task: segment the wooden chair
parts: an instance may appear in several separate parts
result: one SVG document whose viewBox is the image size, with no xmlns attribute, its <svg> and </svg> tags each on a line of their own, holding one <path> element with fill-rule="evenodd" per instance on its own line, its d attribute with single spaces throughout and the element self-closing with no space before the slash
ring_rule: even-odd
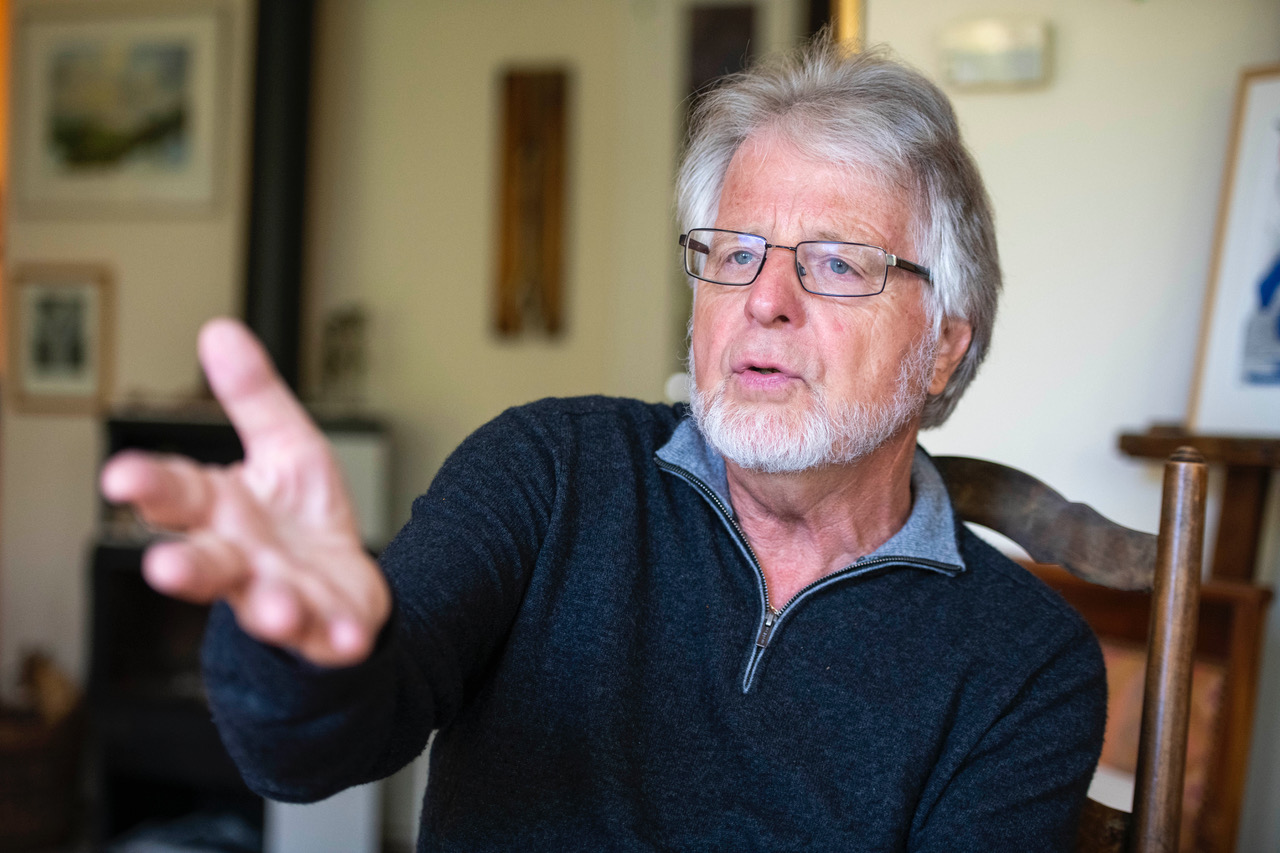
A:
<svg viewBox="0 0 1280 853">
<path fill-rule="evenodd" d="M 1130 530 L 1107 520 L 1086 505 L 1069 502 L 1038 480 L 1020 471 L 988 461 L 958 457 L 938 457 L 934 460 L 948 485 L 954 507 L 961 518 L 996 531 L 1021 546 L 1036 562 L 1059 565 L 1088 582 L 1119 590 L 1152 590 L 1145 689 L 1132 814 L 1121 812 L 1089 799 L 1082 816 L 1077 850 L 1140 853 L 1178 850 L 1187 739 L 1193 649 L 1195 645 L 1204 523 L 1206 467 L 1198 451 L 1181 447 L 1165 464 L 1159 536 Z"/>
<path fill-rule="evenodd" d="M 1258 679 L 1267 611 L 1273 594 L 1270 589 L 1241 581 L 1209 577 L 1202 581 L 1193 666 L 1191 714 L 1183 804 L 1181 849 L 1207 853 L 1235 853 L 1243 804 L 1258 690 Z M 1148 592 L 1111 589 L 1087 582 L 1058 567 L 1031 563 L 1026 567 L 1060 594 L 1087 619 L 1102 644 L 1108 659 L 1108 680 L 1111 685 L 1107 740 L 1102 761 L 1133 771 L 1140 716 L 1142 669 L 1151 599 Z"/>
</svg>

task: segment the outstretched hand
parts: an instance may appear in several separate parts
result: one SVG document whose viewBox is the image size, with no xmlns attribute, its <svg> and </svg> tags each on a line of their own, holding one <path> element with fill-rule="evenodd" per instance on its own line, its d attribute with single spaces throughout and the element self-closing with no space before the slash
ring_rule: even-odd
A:
<svg viewBox="0 0 1280 853">
<path fill-rule="evenodd" d="M 223 599 L 230 604 L 242 629 L 261 641 L 292 650 L 320 666 L 355 664 L 367 657 L 392 605 L 386 580 L 363 548 L 356 518 L 339 467 L 321 433 L 276 373 L 263 347 L 242 324 L 225 318 L 207 322 L 199 337 L 199 356 L 211 387 L 239 435 L 245 451 L 244 462 L 228 467 L 204 466 L 185 458 L 126 451 L 111 458 L 101 474 L 101 489 L 108 500 L 132 504 L 146 523 L 182 535 L 150 545 L 143 559 L 143 574 L 150 585 L 164 594 L 201 604 Z"/>
</svg>

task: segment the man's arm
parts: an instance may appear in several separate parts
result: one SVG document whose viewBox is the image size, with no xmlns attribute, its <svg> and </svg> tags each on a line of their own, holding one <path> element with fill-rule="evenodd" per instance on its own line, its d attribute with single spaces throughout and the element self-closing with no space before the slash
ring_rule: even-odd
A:
<svg viewBox="0 0 1280 853">
<path fill-rule="evenodd" d="M 518 414 L 477 431 L 447 462 L 429 493 L 415 503 L 413 519 L 382 555 L 387 575 L 365 554 L 335 461 L 322 437 L 277 377 L 261 347 L 240 324 L 215 320 L 201 334 L 200 351 L 207 374 L 246 448 L 245 464 L 222 469 L 175 458 L 128 454 L 111 460 L 102 475 L 104 493 L 113 500 L 132 502 L 150 523 L 182 533 L 181 537 L 152 546 L 144 560 L 144 574 L 159 591 L 195 602 L 214 602 L 204 649 L 205 683 L 222 738 L 252 788 L 276 799 L 299 801 L 323 798 L 345 787 L 387 775 L 420 753 L 432 728 L 450 719 L 479 667 L 494 654 L 523 595 L 522 573 L 536 557 L 554 479 L 544 438 L 511 426 Z"/>
<path fill-rule="evenodd" d="M 215 609 L 204 648 L 205 681 L 222 738 L 252 788 L 277 800 L 315 800 L 353 784 L 383 778 L 420 754 L 432 729 L 449 724 L 495 662 L 522 602 L 529 573 L 536 562 L 555 498 L 555 464 L 550 447 L 554 439 L 537 419 L 516 408 L 477 430 L 447 459 L 426 494 L 415 500 L 411 519 L 382 553 L 381 563 L 393 592 L 394 610 L 369 659 L 351 667 L 325 668 L 258 642 L 238 629 L 228 609 Z"/>
<path fill-rule="evenodd" d="M 1079 632 L 1049 655 L 1007 704 L 1005 712 L 995 719 L 957 768 L 951 768 L 931 806 L 916 817 L 909 849 L 918 853 L 1005 850 L 1073 851 L 1080 812 L 1100 753 L 1106 714 L 1106 681 L 1101 654 L 1095 639 L 1082 624 Z"/>
</svg>

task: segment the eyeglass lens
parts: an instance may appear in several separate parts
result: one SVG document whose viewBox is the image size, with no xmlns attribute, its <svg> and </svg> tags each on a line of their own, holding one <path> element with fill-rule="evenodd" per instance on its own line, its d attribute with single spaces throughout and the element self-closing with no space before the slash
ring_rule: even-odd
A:
<svg viewBox="0 0 1280 853">
<path fill-rule="evenodd" d="M 816 294 L 843 296 L 875 295 L 883 290 L 887 272 L 887 259 L 884 251 L 876 247 L 852 243 L 805 241 L 795 247 L 797 266 L 803 288 Z M 698 278 L 720 284 L 741 286 L 752 283 L 760 271 L 767 248 L 765 239 L 756 235 L 711 229 L 692 229 L 685 238 L 685 271 Z"/>
</svg>

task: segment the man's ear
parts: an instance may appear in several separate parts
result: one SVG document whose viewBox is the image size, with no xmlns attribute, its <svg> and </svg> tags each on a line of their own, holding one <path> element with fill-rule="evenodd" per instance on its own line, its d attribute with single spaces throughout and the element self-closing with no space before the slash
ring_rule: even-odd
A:
<svg viewBox="0 0 1280 853">
<path fill-rule="evenodd" d="M 933 374 L 929 388 L 929 395 L 941 394 L 955 370 L 965 355 L 972 339 L 971 325 L 967 321 L 956 318 L 944 318 L 939 339 Z"/>
</svg>

